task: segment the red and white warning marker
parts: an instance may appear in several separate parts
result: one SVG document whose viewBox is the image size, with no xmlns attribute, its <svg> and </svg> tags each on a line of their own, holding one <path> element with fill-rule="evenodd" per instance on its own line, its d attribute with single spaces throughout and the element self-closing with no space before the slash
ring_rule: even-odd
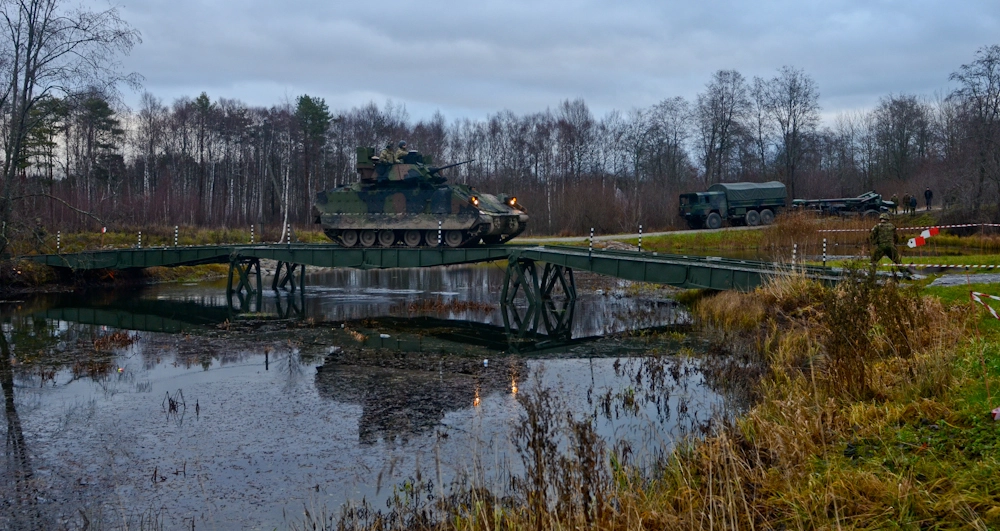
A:
<svg viewBox="0 0 1000 531">
<path fill-rule="evenodd" d="M 988 310 L 994 318 L 1000 319 L 1000 315 L 998 315 L 997 311 L 988 304 L 981 299 L 986 298 L 1000 301 L 1000 297 L 995 296 L 973 291 L 970 291 L 970 295 L 972 300 L 984 306 Z"/>
<path fill-rule="evenodd" d="M 914 238 L 909 239 L 907 244 L 909 248 L 913 248 L 925 245 L 927 239 L 940 233 L 938 227 L 930 227 L 930 228 L 923 230 L 919 236 Z"/>
</svg>

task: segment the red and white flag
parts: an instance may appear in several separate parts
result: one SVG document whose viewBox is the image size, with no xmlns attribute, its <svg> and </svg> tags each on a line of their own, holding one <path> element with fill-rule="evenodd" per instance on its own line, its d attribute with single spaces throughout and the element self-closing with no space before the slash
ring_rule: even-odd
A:
<svg viewBox="0 0 1000 531">
<path fill-rule="evenodd" d="M 908 247 L 913 248 L 925 245 L 927 239 L 938 234 L 940 229 L 937 227 L 931 227 L 928 229 L 926 229 L 921 232 L 920 236 L 913 238 L 909 239 L 908 244 L 907 242 Z"/>
</svg>

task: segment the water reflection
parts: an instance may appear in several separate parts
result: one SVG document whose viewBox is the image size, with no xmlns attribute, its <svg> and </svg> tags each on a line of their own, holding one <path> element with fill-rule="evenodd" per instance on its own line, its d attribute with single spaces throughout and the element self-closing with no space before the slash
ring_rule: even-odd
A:
<svg viewBox="0 0 1000 531">
<path fill-rule="evenodd" d="M 687 316 L 663 296 L 627 297 L 618 282 L 578 275 L 578 283 L 592 282 L 573 305 L 553 305 L 535 332 L 511 337 L 496 297 L 504 278 L 503 269 L 480 267 L 431 270 L 347 271 L 310 275 L 305 293 L 263 295 L 261 307 L 248 314 L 230 312 L 223 285 L 213 284 L 151 286 L 140 290 L 106 290 L 80 295 L 46 295 L 0 309 L 4 339 L 0 373 L 5 400 L 8 461 L 3 474 L 2 497 L 9 501 L 0 528 L 46 528 L 45 522 L 77 520 L 64 526 L 82 528 L 81 513 L 128 517 L 117 512 L 167 508 L 166 528 L 218 527 L 270 528 L 314 499 L 334 510 L 345 500 L 377 496 L 376 484 L 391 485 L 440 458 L 446 479 L 470 471 L 472 447 L 499 453 L 509 449 L 510 420 L 518 418 L 518 397 L 533 392 L 527 376 L 545 365 L 548 381 L 573 411 L 596 418 L 600 434 L 612 440 L 640 416 L 601 416 L 600 398 L 617 405 L 634 378 L 612 365 L 617 357 L 646 356 L 660 338 L 601 339 L 605 334 L 687 322 Z M 716 396 L 704 390 L 673 392 L 642 419 L 676 422 L 686 392 L 710 404 Z M 106 501 L 108 491 L 129 500 L 126 509 Z M 674 412 L 658 417 L 656 407 Z"/>
<path fill-rule="evenodd" d="M 4 334 L 0 332 L 0 385 L 3 391 L 6 422 L 6 456 L 7 463 L 0 480 L 6 485 L 5 490 L 13 494 L 5 499 L 4 507 L 9 514 L 4 515 L 13 529 L 42 529 L 42 520 L 36 502 L 37 498 L 33 484 L 33 472 L 19 414 L 15 405 L 13 358 L 11 350 Z"/>
<path fill-rule="evenodd" d="M 494 393 L 511 391 L 512 381 L 515 389 L 518 375 L 527 373 L 526 362 L 522 359 L 511 358 L 490 360 L 449 355 L 435 355 L 415 353 L 341 351 L 327 357 L 324 365 L 317 368 L 315 384 L 321 397 L 361 406 L 362 411 L 358 421 L 359 442 L 369 445 L 382 440 L 405 443 L 413 436 L 427 433 L 441 424 L 446 412 L 477 407 L 485 396 Z"/>
</svg>

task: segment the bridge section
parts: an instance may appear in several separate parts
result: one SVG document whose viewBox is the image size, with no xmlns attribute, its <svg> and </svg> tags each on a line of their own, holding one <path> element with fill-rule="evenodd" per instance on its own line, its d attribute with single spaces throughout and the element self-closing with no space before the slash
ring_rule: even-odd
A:
<svg viewBox="0 0 1000 531">
<path fill-rule="evenodd" d="M 769 262 L 693 256 L 667 255 L 651 252 L 598 250 L 575 247 L 509 245 L 463 248 L 344 248 L 329 244 L 274 244 L 270 245 L 221 245 L 113 250 L 23 257 L 49 266 L 71 270 L 115 269 L 120 270 L 153 267 L 168 267 L 226 263 L 230 264 L 227 295 L 231 309 L 245 312 L 262 306 L 261 260 L 275 260 L 277 264 L 271 287 L 276 291 L 286 289 L 291 293 L 304 286 L 305 266 L 368 269 L 431 267 L 505 260 L 509 265 L 500 299 L 506 328 L 514 331 L 523 338 L 544 329 L 552 337 L 568 334 L 576 294 L 574 271 L 587 271 L 629 280 L 665 284 L 685 288 L 750 290 L 777 276 L 800 274 L 828 283 L 839 281 L 840 270 L 811 266 L 793 266 Z M 289 297 L 288 311 L 293 313 L 295 301 Z M 527 304 L 515 303 L 523 299 Z"/>
<path fill-rule="evenodd" d="M 792 266 L 770 262 L 694 256 L 669 255 L 652 252 L 598 250 L 563 246 L 527 246 L 513 245 L 461 248 L 343 248 L 329 244 L 274 244 L 270 245 L 217 245 L 95 251 L 54 255 L 25 256 L 21 258 L 55 267 L 77 271 L 81 270 L 187 266 L 231 263 L 236 273 L 247 274 L 262 259 L 275 260 L 284 271 L 285 280 L 294 272 L 303 270 L 288 265 L 340 268 L 370 269 L 426 267 L 506 260 L 511 264 L 541 262 L 565 269 L 588 271 L 629 280 L 673 285 L 682 288 L 726 289 L 748 290 L 760 285 L 768 278 L 795 273 L 826 282 L 837 282 L 840 277 L 840 270 L 815 266 Z M 276 277 L 274 287 L 280 283 Z"/>
</svg>

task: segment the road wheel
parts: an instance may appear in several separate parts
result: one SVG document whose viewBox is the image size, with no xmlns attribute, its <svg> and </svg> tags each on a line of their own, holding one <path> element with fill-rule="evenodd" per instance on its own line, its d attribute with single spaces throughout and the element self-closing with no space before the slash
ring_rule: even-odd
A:
<svg viewBox="0 0 1000 531">
<path fill-rule="evenodd" d="M 712 229 L 717 229 L 721 228 L 722 224 L 722 219 L 720 215 L 716 212 L 712 212 L 707 216 L 705 224 L 707 228 Z"/>
<path fill-rule="evenodd" d="M 761 217 L 759 213 L 755 210 L 751 210 L 746 213 L 745 218 L 746 225 L 751 226 L 758 226 L 761 222 Z"/>
<path fill-rule="evenodd" d="M 393 231 L 388 229 L 383 229 L 378 232 L 377 236 L 379 245 L 383 247 L 391 247 L 395 241 L 395 235 Z"/>
<path fill-rule="evenodd" d="M 439 232 L 436 230 L 426 230 L 424 234 L 424 238 L 425 244 L 429 247 L 437 247 L 440 245 L 439 240 Z"/>
<path fill-rule="evenodd" d="M 404 242 L 407 247 L 417 247 L 420 245 L 422 238 L 422 233 L 418 230 L 408 230 L 404 232 L 403 239 Z"/>
<path fill-rule="evenodd" d="M 360 242 L 363 247 L 372 247 L 376 243 L 377 237 L 375 230 L 363 230 L 360 234 Z"/>
<path fill-rule="evenodd" d="M 687 224 L 690 229 L 698 229 L 702 228 L 702 224 L 701 220 L 695 219 L 687 219 Z"/>
<path fill-rule="evenodd" d="M 771 209 L 765 209 L 760 212 L 760 220 L 761 224 L 766 225 L 771 224 L 774 220 L 775 215 Z"/>
<path fill-rule="evenodd" d="M 345 230 L 341 232 L 340 239 L 344 247 L 353 247 L 357 244 L 358 240 L 358 234 L 356 230 Z"/>
<path fill-rule="evenodd" d="M 449 230 L 444 232 L 444 243 L 449 247 L 459 247 L 465 239 L 463 232 L 458 230 Z"/>
</svg>

